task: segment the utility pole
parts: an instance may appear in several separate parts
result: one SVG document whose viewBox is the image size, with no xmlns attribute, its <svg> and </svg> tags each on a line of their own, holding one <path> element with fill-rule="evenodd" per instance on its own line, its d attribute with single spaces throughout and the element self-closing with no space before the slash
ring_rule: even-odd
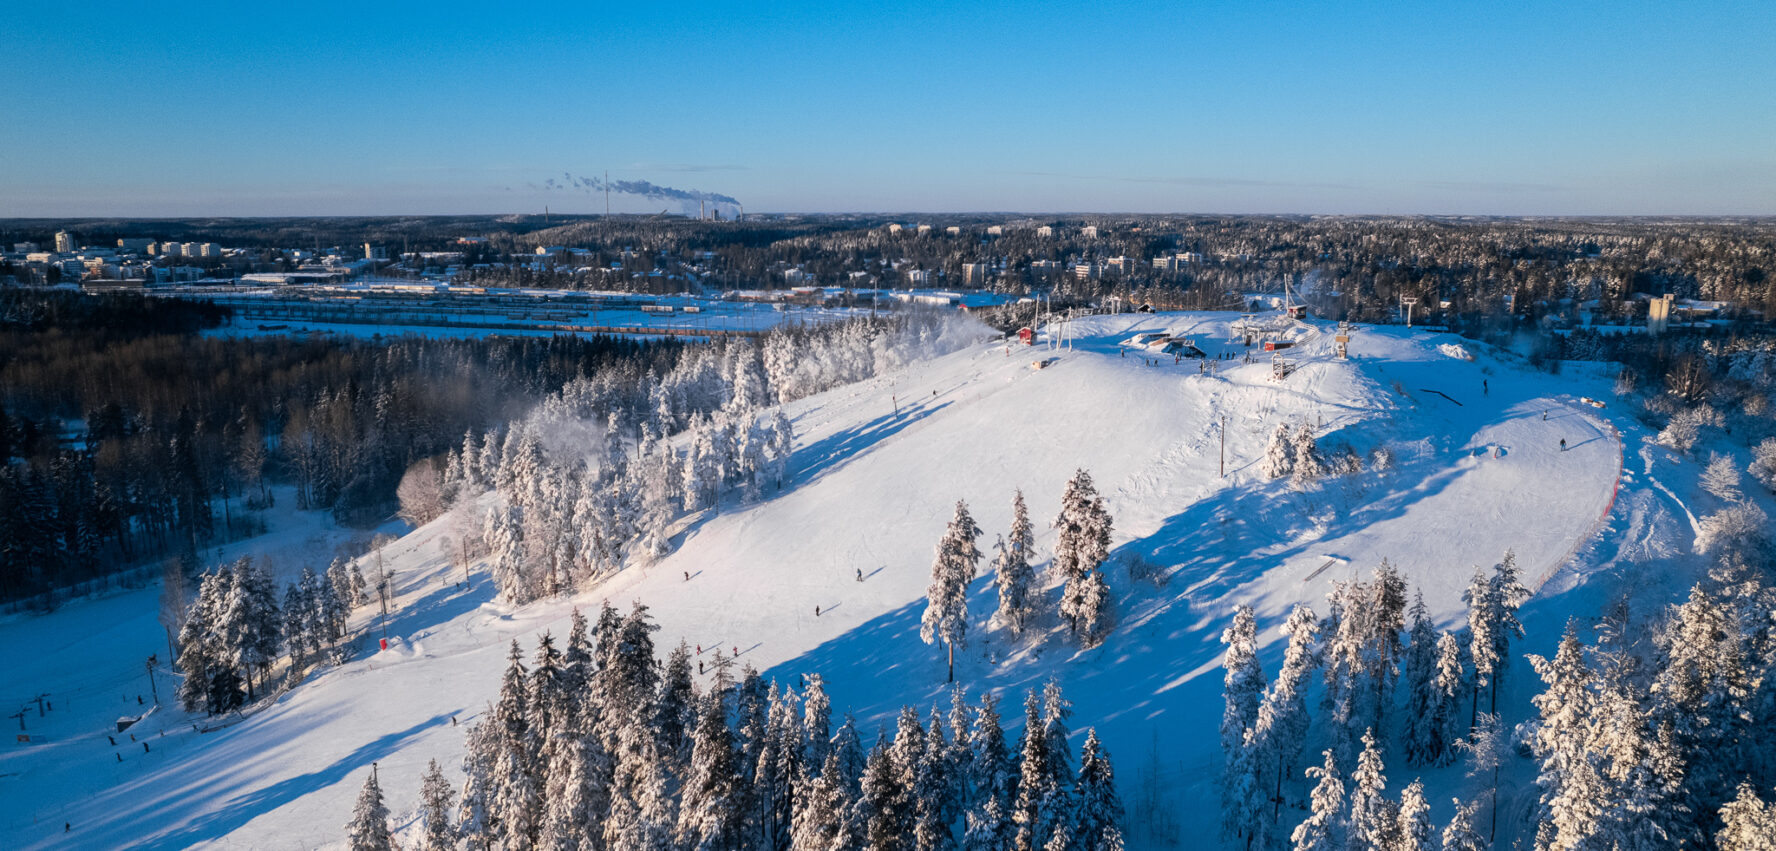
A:
<svg viewBox="0 0 1776 851">
<path fill-rule="evenodd" d="M 380 577 L 379 584 L 379 596 L 381 600 L 382 618 L 382 638 L 387 639 L 387 620 L 391 593 L 391 589 L 381 548 L 377 552 L 378 569 Z"/>
<path fill-rule="evenodd" d="M 151 689 L 151 693 L 154 697 L 155 705 L 159 706 L 157 687 L 154 676 L 155 669 L 157 665 L 157 655 L 150 655 L 146 661 L 146 667 Z"/>
<path fill-rule="evenodd" d="M 1227 417 L 1224 413 L 1221 417 L 1220 452 L 1220 477 L 1225 478 L 1225 453 L 1226 421 Z"/>
<path fill-rule="evenodd" d="M 1415 297 L 1402 297 L 1401 302 L 1405 308 L 1406 328 L 1411 329 L 1412 308 L 1420 300 Z"/>
</svg>

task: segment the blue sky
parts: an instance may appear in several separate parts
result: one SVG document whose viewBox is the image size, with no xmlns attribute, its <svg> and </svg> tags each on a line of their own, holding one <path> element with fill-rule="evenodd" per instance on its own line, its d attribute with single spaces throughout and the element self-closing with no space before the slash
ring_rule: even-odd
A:
<svg viewBox="0 0 1776 851">
<path fill-rule="evenodd" d="M 566 172 L 730 194 L 752 211 L 1113 211 L 1533 214 L 1776 214 L 1776 4 L 1767 2 L 1055 3 L 748 3 L 497 5 L 303 3 L 276 10 L 241 5 L 98 2 L 18 5 L 7 12 L 0 59 L 7 118 L 0 122 L 0 216 L 310 214 L 603 211 L 602 195 L 536 188 Z M 677 205 L 615 195 L 617 210 L 650 211 Z"/>
</svg>

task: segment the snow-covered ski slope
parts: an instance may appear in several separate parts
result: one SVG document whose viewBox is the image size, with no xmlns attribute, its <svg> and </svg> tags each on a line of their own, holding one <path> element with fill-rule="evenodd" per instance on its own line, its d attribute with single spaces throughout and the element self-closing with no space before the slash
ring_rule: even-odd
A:
<svg viewBox="0 0 1776 851">
<path fill-rule="evenodd" d="M 1290 330 L 1292 375 L 1273 381 L 1270 356 L 1233 339 L 1234 314 L 1183 313 L 1088 317 L 1071 323 L 1072 348 L 985 344 L 788 405 L 798 436 L 788 489 L 753 506 L 732 502 L 684 522 L 677 551 L 653 566 L 629 568 L 589 593 L 514 609 L 494 602 L 484 574 L 465 592 L 443 554 L 455 532 L 446 517 L 394 543 L 384 552 L 399 593 L 387 651 L 371 652 L 380 633 L 368 608 L 353 623 L 365 632 L 360 659 L 319 674 L 227 729 L 195 734 L 186 715 L 166 710 L 137 728 L 155 749 L 109 745 L 103 729 L 119 711 L 109 703 L 63 726 L 52 743 L 10 749 L 0 759 L 0 833 L 11 847 L 184 847 L 295 848 L 337 843 L 368 765 L 378 761 L 394 813 L 410 820 L 427 759 L 456 768 L 464 730 L 495 692 L 510 640 L 564 632 L 571 609 L 645 602 L 658 622 L 662 650 L 681 639 L 793 683 L 799 673 L 824 674 L 835 709 L 856 711 L 867 732 L 903 705 L 947 701 L 943 653 L 917 637 L 934 547 L 960 498 L 984 529 L 983 552 L 1010 524 L 1013 492 L 1021 487 L 1038 528 L 1037 553 L 1045 562 L 1063 486 L 1078 467 L 1090 470 L 1114 520 L 1116 626 L 1102 647 L 1081 652 L 1051 618 L 1037 637 L 1015 640 L 986 625 L 995 600 L 986 558 L 970 597 L 970 643 L 957 657 L 957 682 L 1006 694 L 1013 725 L 1022 690 L 1058 676 L 1075 705 L 1074 730 L 1096 727 L 1119 764 L 1125 799 L 1155 742 L 1183 823 L 1211 823 L 1220 706 L 1219 635 L 1236 603 L 1255 605 L 1272 669 L 1281 617 L 1297 601 L 1322 609 L 1331 582 L 1365 574 L 1384 557 L 1399 566 L 1446 626 L 1460 619 L 1460 592 L 1474 572 L 1513 548 L 1532 582 L 1563 567 L 1582 576 L 1620 476 L 1623 417 L 1579 403 L 1579 395 L 1603 396 L 1609 383 L 1595 376 L 1538 374 L 1448 335 L 1367 326 L 1354 334 L 1350 361 L 1332 356 L 1332 324 L 1305 322 Z M 1343 442 L 1365 456 L 1389 446 L 1394 466 L 1325 480 L 1303 492 L 1261 474 L 1263 452 L 1277 424 L 1313 424 L 1324 448 Z M 149 592 L 133 595 L 147 612 L 123 613 L 112 600 L 80 604 L 49 617 L 0 621 L 0 644 L 19 652 L 83 616 L 115 618 L 144 641 L 136 656 L 164 649 Z M 1144 330 L 1189 335 L 1216 360 L 1214 372 L 1119 344 Z M 63 653 L 64 667 L 120 651 L 112 641 Z M 1138 556 L 1159 569 L 1159 582 L 1131 581 L 1121 564 Z M 0 673 L 5 697 L 37 687 Z M 1224 420 L 1227 474 L 1218 474 Z M 1594 595 L 1571 609 L 1595 612 Z"/>
</svg>

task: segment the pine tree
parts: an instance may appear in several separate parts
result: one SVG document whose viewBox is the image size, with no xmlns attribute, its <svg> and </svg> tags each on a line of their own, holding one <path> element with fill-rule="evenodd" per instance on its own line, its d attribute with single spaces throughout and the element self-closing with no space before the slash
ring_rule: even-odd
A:
<svg viewBox="0 0 1776 851">
<path fill-rule="evenodd" d="M 1453 745 L 1459 737 L 1459 699 L 1465 686 L 1465 673 L 1462 661 L 1460 643 L 1450 631 L 1442 631 L 1437 641 L 1436 677 L 1432 684 L 1432 696 L 1427 727 L 1428 738 L 1424 742 L 1427 765 L 1447 765 L 1451 759 Z"/>
<path fill-rule="evenodd" d="M 842 851 L 846 846 L 837 843 L 850 837 L 846 835 L 847 811 L 850 805 L 843 787 L 837 752 L 829 752 L 818 775 L 810 775 L 805 769 L 798 780 L 795 812 L 792 825 L 790 848 L 796 851 Z"/>
<path fill-rule="evenodd" d="M 1078 791 L 1077 814 L 1069 847 L 1083 851 L 1121 851 L 1124 843 L 1121 828 L 1123 808 L 1115 787 L 1114 774 L 1109 755 L 1103 748 L 1094 729 L 1088 729 L 1087 738 L 1082 748 L 1076 787 Z"/>
<path fill-rule="evenodd" d="M 870 752 L 860 785 L 860 796 L 855 806 L 854 817 L 861 826 L 866 850 L 871 851 L 901 851 L 910 847 L 913 812 L 908 786 L 903 780 L 902 772 L 884 742 L 879 741 Z"/>
<path fill-rule="evenodd" d="M 1432 828 L 1429 818 L 1430 807 L 1425 797 L 1423 782 L 1416 779 L 1403 791 L 1399 806 L 1397 827 L 1394 831 L 1394 841 L 1384 851 L 1433 851 Z"/>
<path fill-rule="evenodd" d="M 1469 660 L 1473 666 L 1475 675 L 1470 716 L 1470 727 L 1478 715 L 1477 701 L 1480 690 L 1488 685 L 1496 669 L 1502 661 L 1497 655 L 1500 608 L 1493 599 L 1494 587 L 1478 567 L 1462 599 L 1468 606 Z"/>
<path fill-rule="evenodd" d="M 927 728 L 924 750 L 919 759 L 911 787 L 914 816 L 913 834 L 914 846 L 919 851 L 948 851 L 955 846 L 951 826 L 961 810 L 956 795 L 954 772 L 949 761 L 950 752 L 944 736 L 941 718 L 937 717 L 934 709 L 932 722 Z"/>
<path fill-rule="evenodd" d="M 1491 705 L 1489 711 L 1496 714 L 1499 688 L 1511 660 L 1510 643 L 1512 637 L 1521 638 L 1526 634 L 1517 614 L 1522 604 L 1530 598 L 1531 593 L 1521 582 L 1514 552 L 1508 549 L 1489 580 L 1490 590 L 1488 601 L 1498 608 L 1493 618 L 1494 626 L 1492 637 L 1494 644 L 1492 655 L 1495 662 L 1490 695 Z"/>
<path fill-rule="evenodd" d="M 1352 785 L 1349 803 L 1348 848 L 1352 851 L 1375 851 L 1386 847 L 1385 837 L 1389 829 L 1385 795 L 1386 784 L 1378 741 L 1371 730 L 1366 730 L 1362 738 L 1363 749 L 1351 778 Z"/>
<path fill-rule="evenodd" d="M 367 778 L 354 810 L 352 819 L 346 827 L 348 848 L 352 851 L 392 851 L 394 846 L 388 825 L 388 811 L 374 771 Z"/>
<path fill-rule="evenodd" d="M 999 602 L 996 620 L 1017 635 L 1022 635 L 1034 611 L 1036 590 L 1034 586 L 1034 574 L 1030 562 L 1033 552 L 1033 533 L 1021 489 L 1014 495 L 1012 524 L 1009 533 L 1009 540 L 1001 539 L 997 545 L 994 566 Z"/>
<path fill-rule="evenodd" d="M 1344 786 L 1339 777 L 1336 756 L 1330 749 L 1324 752 L 1324 766 L 1309 767 L 1306 772 L 1310 779 L 1317 777 L 1318 781 L 1310 796 L 1310 816 L 1295 828 L 1291 837 L 1293 851 L 1333 851 L 1343 846 L 1338 837 L 1343 809 Z"/>
<path fill-rule="evenodd" d="M 717 696 L 706 699 L 695 730 L 690 768 L 685 784 L 677 829 L 677 840 L 683 847 L 707 851 L 740 847 L 742 826 L 738 787 L 740 780 L 738 757 L 721 700 Z"/>
<path fill-rule="evenodd" d="M 1750 784 L 1742 782 L 1737 789 L 1737 797 L 1723 807 L 1720 812 L 1722 827 L 1715 836 L 1720 851 L 1776 851 L 1776 808 L 1764 802 Z"/>
<path fill-rule="evenodd" d="M 948 651 L 948 682 L 954 682 L 954 663 L 955 647 L 965 642 L 967 633 L 967 596 L 969 585 L 973 582 L 980 554 L 974 545 L 980 531 L 969 513 L 965 502 L 958 500 L 954 516 L 938 546 L 932 569 L 932 580 L 927 592 L 928 604 L 921 623 L 921 638 L 928 645 L 942 639 Z"/>
<path fill-rule="evenodd" d="M 1420 593 L 1416 597 L 1412 610 L 1413 623 L 1405 670 L 1405 677 L 1409 691 L 1406 708 L 1404 747 L 1407 764 L 1414 767 L 1434 765 L 1440 757 L 1441 731 L 1433 709 L 1437 701 L 1438 655 L 1438 637 Z"/>
<path fill-rule="evenodd" d="M 1458 799 L 1454 799 L 1455 813 L 1442 834 L 1441 851 L 1489 851 L 1493 844 L 1477 831 L 1474 825 L 1474 817 L 1479 805 L 1477 801 L 1464 804 Z"/>
<path fill-rule="evenodd" d="M 975 792 L 969 810 L 969 833 L 976 841 L 987 842 L 986 836 L 1009 843 L 1011 826 L 1010 804 L 1017 789 L 1017 778 L 1005 740 L 997 707 L 997 698 L 990 694 L 983 694 L 969 737 L 970 749 L 970 775 Z M 990 803 L 993 811 L 987 811 Z"/>
<path fill-rule="evenodd" d="M 1060 611 L 1074 634 L 1087 647 L 1095 646 L 1102 638 L 1102 631 L 1108 622 L 1110 603 L 1107 586 L 1102 575 L 1102 564 L 1108 558 L 1112 527 L 1111 520 L 1087 472 L 1081 468 L 1069 482 L 1063 495 L 1061 512 L 1055 522 L 1057 533 L 1053 568 L 1064 580 Z"/>
<path fill-rule="evenodd" d="M 1044 808 L 1052 798 L 1052 770 L 1048 739 L 1044 732 L 1040 705 L 1034 691 L 1026 694 L 1025 709 L 1025 727 L 1021 738 L 1016 795 L 1011 814 L 1011 821 L 1014 827 L 1014 850 L 1019 851 L 1033 851 L 1042 847 L 1045 839 L 1039 834 L 1049 815 Z"/>
<path fill-rule="evenodd" d="M 451 851 L 457 847 L 457 832 L 450 819 L 454 794 L 437 761 L 433 759 L 429 761 L 427 770 L 423 777 L 420 795 L 422 818 L 425 827 L 420 840 L 420 851 Z"/>
<path fill-rule="evenodd" d="M 1263 672 L 1257 658 L 1255 614 L 1249 605 L 1239 605 L 1232 623 L 1222 634 L 1221 641 L 1227 648 L 1223 658 L 1225 706 L 1220 731 L 1223 752 L 1222 805 L 1223 833 L 1231 838 L 1247 834 L 1254 820 L 1252 812 L 1263 804 L 1253 792 L 1256 783 L 1252 775 L 1259 761 L 1248 747 L 1248 738 L 1257 721 L 1260 700 L 1265 686 Z"/>
<path fill-rule="evenodd" d="M 509 505 L 490 509 L 486 517 L 483 534 L 489 551 L 491 577 L 502 595 L 516 605 L 522 605 L 536 599 L 541 589 L 531 575 L 530 566 L 526 560 L 523 526 L 520 518 L 521 508 Z"/>
<path fill-rule="evenodd" d="M 1310 607 L 1297 603 L 1280 631 L 1289 639 L 1279 677 L 1265 693 L 1254 722 L 1244 741 L 1245 759 L 1239 767 L 1239 787 L 1251 802 L 1241 805 L 1249 820 L 1241 831 L 1251 837 L 1253 848 L 1274 847 L 1274 835 L 1279 830 L 1285 778 L 1293 775 L 1305 741 L 1308 725 L 1305 691 L 1307 680 L 1317 662 L 1315 647 L 1319 625 Z"/>
<path fill-rule="evenodd" d="M 1552 661 L 1531 655 L 1530 661 L 1547 688 L 1532 700 L 1540 715 L 1532 747 L 1541 764 L 1537 782 L 1542 789 L 1536 851 L 1572 851 L 1593 835 L 1601 814 L 1600 804 L 1605 792 L 1589 752 L 1588 729 L 1594 704 L 1591 698 L 1592 674 L 1585 663 L 1574 623 L 1569 622 L 1555 657 Z"/>
</svg>

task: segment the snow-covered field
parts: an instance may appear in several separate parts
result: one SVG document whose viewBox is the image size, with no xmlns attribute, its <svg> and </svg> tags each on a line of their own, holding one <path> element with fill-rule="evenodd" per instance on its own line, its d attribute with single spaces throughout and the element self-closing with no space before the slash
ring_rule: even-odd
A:
<svg viewBox="0 0 1776 851">
<path fill-rule="evenodd" d="M 1055 675 L 1075 704 L 1074 730 L 1096 727 L 1116 760 L 1127 800 L 1150 762 L 1158 767 L 1182 824 L 1213 824 L 1221 694 L 1218 637 L 1236 603 L 1255 605 L 1271 671 L 1282 647 L 1275 628 L 1296 601 L 1321 607 L 1332 581 L 1365 574 L 1384 557 L 1400 567 L 1445 626 L 1461 620 L 1460 589 L 1512 547 L 1538 595 L 1524 609 L 1529 652 L 1547 652 L 1568 615 L 1587 617 L 1622 589 L 1658 603 L 1688 582 L 1690 528 L 1679 500 L 1698 500 L 1693 466 L 1644 445 L 1650 435 L 1622 412 L 1580 405 L 1578 396 L 1607 397 L 1607 375 L 1572 366 L 1559 377 L 1532 371 L 1469 341 L 1397 328 L 1360 328 L 1345 362 L 1332 356 L 1332 326 L 1312 321 L 1293 329 L 1292 375 L 1273 381 L 1270 360 L 1232 339 L 1233 314 L 1094 316 L 1071 323 L 1072 349 L 986 344 L 789 405 L 798 440 L 787 491 L 750 507 L 732 503 L 685 521 L 678 550 L 652 567 L 627 569 L 592 592 L 514 609 L 495 603 L 484 575 L 464 591 L 444 555 L 457 532 L 448 516 L 391 544 L 384 553 L 399 593 L 387 651 L 373 652 L 380 630 L 366 608 L 354 619 L 364 649 L 355 661 L 315 676 L 222 730 L 193 732 L 202 721 L 167 707 L 133 728 L 150 749 L 106 729 L 147 688 L 141 660 L 165 649 L 152 589 L 70 605 L 52 615 L 0 620 L 0 695 L 6 712 L 41 691 L 54 695 L 55 712 L 25 717 L 33 741 L 0 749 L 0 844 L 10 847 L 289 848 L 338 844 L 364 773 L 376 761 L 399 822 L 410 821 L 426 760 L 456 765 L 464 730 L 495 692 L 509 641 L 565 631 L 572 608 L 645 601 L 661 626 L 658 641 L 729 653 L 779 679 L 822 673 L 837 711 L 854 710 L 867 731 L 889 720 L 901 704 L 947 701 L 942 653 L 917 637 L 933 551 L 958 499 L 965 499 L 990 541 L 1009 526 L 1013 491 L 1023 489 L 1045 554 L 1064 483 L 1078 467 L 1090 470 L 1115 521 L 1114 558 L 1158 565 L 1159 582 L 1133 582 L 1121 568 L 1110 571 L 1119 621 L 1104 645 L 1082 653 L 1052 623 L 1035 639 L 1015 642 L 985 626 L 994 599 L 986 567 L 970 594 L 971 640 L 956 662 L 960 684 L 1015 695 Z M 1395 462 L 1296 491 L 1261 474 L 1263 451 L 1277 424 L 1313 424 L 1323 447 L 1342 442 L 1367 457 L 1386 445 Z M 1216 360 L 1212 373 L 1118 343 L 1146 330 L 1189 335 Z M 320 526 L 247 544 L 275 555 L 282 570 L 326 563 Z M 1518 662 L 1501 703 L 1512 722 L 1525 717 L 1534 676 Z M 1524 806 L 1517 777 L 1502 802 L 1507 811 Z M 1189 831 L 1186 846 L 1197 848 L 1210 831 Z M 1226 475 L 1218 473 L 1224 422 Z M 1463 782 L 1448 768 L 1443 788 Z"/>
</svg>

